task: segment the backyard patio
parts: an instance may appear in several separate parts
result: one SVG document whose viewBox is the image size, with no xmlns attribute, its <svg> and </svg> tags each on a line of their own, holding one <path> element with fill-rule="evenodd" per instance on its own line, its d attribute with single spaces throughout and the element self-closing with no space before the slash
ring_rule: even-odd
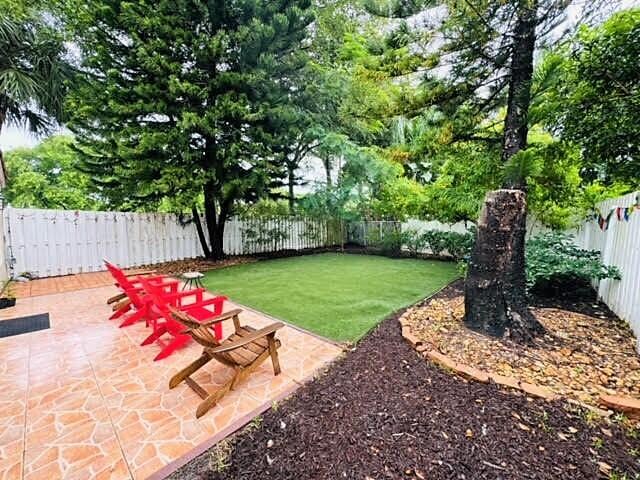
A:
<svg viewBox="0 0 640 480">
<path fill-rule="evenodd" d="M 640 68 L 640 0 L 332 0 L 50 1 L 0 0 L 0 480 L 640 480 Z"/>
<path fill-rule="evenodd" d="M 245 382 L 222 398 L 217 406 L 200 419 L 194 417 L 200 398 L 184 384 L 169 391 L 169 378 L 199 355 L 201 348 L 193 343 L 160 362 L 152 361 L 161 346 L 154 344 L 142 348 L 139 344 L 148 334 L 143 321 L 123 329 L 107 319 L 112 312 L 104 301 L 118 291 L 112 286 L 70 290 L 74 284 L 77 288 L 110 282 L 108 274 L 99 273 L 34 281 L 31 291 L 44 293 L 61 289 L 71 291 L 18 298 L 18 306 L 0 311 L 0 321 L 19 316 L 49 312 L 51 329 L 0 339 L 0 388 L 3 392 L 0 408 L 0 479 L 104 478 L 146 478 L 190 453 L 194 454 L 225 436 L 294 390 L 340 354 L 340 347 L 288 325 L 278 333 L 282 374 L 274 377 L 270 363 L 265 363 Z M 212 364 L 195 376 L 206 387 L 214 388 L 229 379 L 229 369 Z M 259 328 L 274 320 L 245 308 L 240 320 Z M 233 328 L 229 321 L 222 326 L 225 333 Z M 225 310 L 236 308 L 235 304 L 227 303 Z"/>
</svg>

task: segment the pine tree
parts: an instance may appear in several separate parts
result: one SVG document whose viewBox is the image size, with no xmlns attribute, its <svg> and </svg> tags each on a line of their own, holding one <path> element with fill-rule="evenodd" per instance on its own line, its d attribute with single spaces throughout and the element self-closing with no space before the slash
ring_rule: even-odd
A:
<svg viewBox="0 0 640 480">
<path fill-rule="evenodd" d="M 69 13 L 70 23 L 82 52 L 82 65 L 89 79 L 75 90 L 69 102 L 72 118 L 69 126 L 76 135 L 84 157 L 83 169 L 90 172 L 114 206 L 135 207 L 170 198 L 176 203 L 192 209 L 205 255 L 217 259 L 224 256 L 222 243 L 226 220 L 231 216 L 237 202 L 256 200 L 283 172 L 281 156 L 274 154 L 279 112 L 289 101 L 291 77 L 308 62 L 304 47 L 308 26 L 313 19 L 309 0 L 249 0 L 238 2 L 219 0 L 171 0 L 126 2 L 113 0 L 92 0 L 75 3 Z M 203 201 L 206 226 L 199 225 L 198 203 Z"/>
<path fill-rule="evenodd" d="M 451 141 L 500 142 L 503 165 L 526 161 L 527 156 L 518 154 L 526 149 L 529 123 L 528 112 L 532 99 L 531 87 L 535 48 L 550 46 L 561 38 L 558 31 L 572 2 L 545 0 L 369 0 L 370 10 L 377 15 L 405 18 L 420 13 L 426 18 L 430 17 L 427 8 L 439 6 L 447 7 L 440 30 L 442 41 L 439 47 L 439 73 L 426 72 L 423 83 L 425 90 L 424 107 L 436 106 L 450 118 Z M 508 336 L 515 340 L 527 340 L 543 329 L 527 309 L 524 261 L 527 186 L 525 175 L 507 177 L 501 189 L 488 194 L 478 222 L 477 236 L 465 284 L 465 323 L 471 328 L 497 336 Z M 480 120 L 494 115 L 507 106 L 502 129 L 488 130 Z M 581 5 L 583 21 L 597 15 L 603 2 L 598 0 Z M 527 171 L 524 167 L 508 169 L 515 172 Z"/>
</svg>

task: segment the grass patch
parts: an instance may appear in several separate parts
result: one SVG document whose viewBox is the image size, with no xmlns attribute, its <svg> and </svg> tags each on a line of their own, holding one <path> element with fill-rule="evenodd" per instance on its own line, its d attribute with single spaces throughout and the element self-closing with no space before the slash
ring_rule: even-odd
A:
<svg viewBox="0 0 640 480">
<path fill-rule="evenodd" d="M 382 319 L 393 311 L 413 303 L 439 289 L 458 276 L 455 263 L 412 259 L 392 259 L 380 256 L 327 253 L 322 254 L 256 262 L 205 272 L 204 284 L 209 290 L 227 295 L 231 300 L 259 310 L 326 337 L 339 341 L 356 341 Z"/>
</svg>

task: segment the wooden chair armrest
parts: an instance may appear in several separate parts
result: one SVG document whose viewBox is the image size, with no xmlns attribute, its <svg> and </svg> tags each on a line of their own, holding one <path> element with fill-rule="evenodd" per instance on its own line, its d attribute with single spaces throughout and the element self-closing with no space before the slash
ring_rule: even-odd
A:
<svg viewBox="0 0 640 480">
<path fill-rule="evenodd" d="M 107 300 L 107 304 L 111 304 L 119 301 L 127 297 L 126 293 L 120 293 L 111 297 Z"/>
<path fill-rule="evenodd" d="M 281 322 L 276 322 L 239 339 L 212 349 L 207 349 L 207 352 L 211 354 L 222 353 L 234 350 L 271 334 L 272 334 L 285 325 Z"/>
<path fill-rule="evenodd" d="M 215 324 L 232 318 L 242 313 L 242 309 L 234 309 L 216 316 L 205 322 L 198 323 L 198 325 L 185 331 L 186 332 L 197 329 L 203 327 L 208 327 Z M 180 321 L 180 317 L 185 314 L 179 309 L 174 306 L 170 305 L 167 307 L 177 320 Z"/>
<path fill-rule="evenodd" d="M 201 323 L 200 326 L 208 327 L 215 324 L 232 318 L 242 313 L 242 309 L 234 309 L 227 312 L 221 314 L 211 319 Z"/>
</svg>

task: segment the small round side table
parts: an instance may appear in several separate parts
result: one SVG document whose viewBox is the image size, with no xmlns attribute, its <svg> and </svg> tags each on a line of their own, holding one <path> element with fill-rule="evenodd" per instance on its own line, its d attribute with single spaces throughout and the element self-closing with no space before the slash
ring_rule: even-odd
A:
<svg viewBox="0 0 640 480">
<path fill-rule="evenodd" d="M 186 272 L 181 275 L 181 279 L 185 282 L 184 283 L 182 290 L 196 288 L 204 288 L 201 279 L 205 276 L 201 272 L 193 271 L 191 272 Z"/>
</svg>

